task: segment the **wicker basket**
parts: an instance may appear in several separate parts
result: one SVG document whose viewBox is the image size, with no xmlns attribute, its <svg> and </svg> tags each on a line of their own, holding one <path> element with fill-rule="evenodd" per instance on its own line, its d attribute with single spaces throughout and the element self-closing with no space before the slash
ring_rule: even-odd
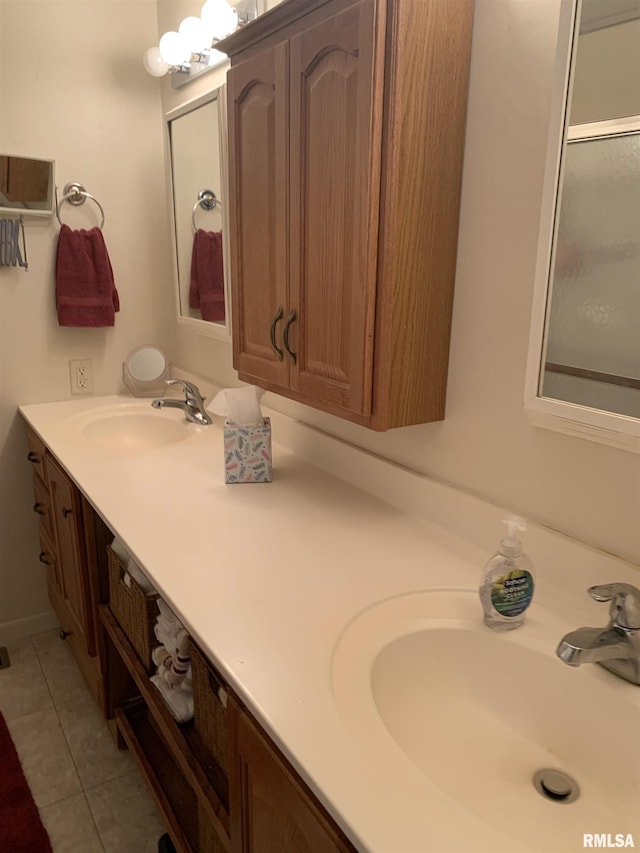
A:
<svg viewBox="0 0 640 853">
<path fill-rule="evenodd" d="M 109 575 L 110 609 L 148 672 L 152 671 L 154 667 L 151 655 L 152 649 L 158 644 L 154 632 L 154 626 L 159 613 L 157 604 L 158 594 L 148 594 L 143 591 L 133 577 L 129 576 L 130 585 L 125 584 L 124 579 L 126 568 L 114 551 L 107 547 Z"/>
<path fill-rule="evenodd" d="M 191 659 L 194 701 L 194 727 L 206 748 L 210 751 L 216 762 L 228 777 L 229 766 L 229 750 L 228 717 L 226 705 L 228 690 L 194 642 L 191 642 Z"/>
</svg>

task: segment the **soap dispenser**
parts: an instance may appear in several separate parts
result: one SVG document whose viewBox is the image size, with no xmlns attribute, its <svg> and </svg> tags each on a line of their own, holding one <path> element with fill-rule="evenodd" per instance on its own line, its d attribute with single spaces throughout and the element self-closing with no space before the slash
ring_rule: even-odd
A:
<svg viewBox="0 0 640 853">
<path fill-rule="evenodd" d="M 517 536 L 518 532 L 526 531 L 526 523 L 522 518 L 513 515 L 502 520 L 507 527 L 507 536 L 501 540 L 498 550 L 485 566 L 479 592 L 484 612 L 484 622 L 490 628 L 500 631 L 516 628 L 524 623 L 526 612 L 532 600 L 534 589 L 533 567 L 530 560 L 523 552 L 522 545 Z"/>
</svg>

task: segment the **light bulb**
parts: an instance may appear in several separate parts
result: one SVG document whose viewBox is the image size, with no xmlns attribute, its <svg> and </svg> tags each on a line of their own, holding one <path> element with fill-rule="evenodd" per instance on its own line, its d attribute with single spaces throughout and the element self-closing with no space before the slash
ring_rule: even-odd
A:
<svg viewBox="0 0 640 853">
<path fill-rule="evenodd" d="M 169 71 L 169 65 L 163 60 L 158 47 L 151 47 L 146 50 L 143 56 L 143 64 L 147 72 L 154 77 L 161 77 Z"/>
<path fill-rule="evenodd" d="M 201 11 L 201 18 L 213 39 L 221 39 L 233 32 L 237 29 L 238 23 L 237 14 L 236 10 L 227 3 L 226 0 L 206 0 Z"/>
<path fill-rule="evenodd" d="M 160 54 L 163 60 L 170 65 L 180 66 L 189 60 L 191 55 L 188 47 L 178 32 L 171 31 L 164 34 L 159 41 L 159 48 Z"/>
<path fill-rule="evenodd" d="M 184 43 L 191 53 L 200 53 L 211 45 L 211 39 L 209 39 L 207 30 L 201 19 L 194 16 L 189 16 L 182 21 L 179 27 L 178 32 Z"/>
</svg>

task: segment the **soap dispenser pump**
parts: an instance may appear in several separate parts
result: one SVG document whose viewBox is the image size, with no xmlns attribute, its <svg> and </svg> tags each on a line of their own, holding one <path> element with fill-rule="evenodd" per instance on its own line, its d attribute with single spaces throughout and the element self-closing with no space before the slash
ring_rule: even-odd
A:
<svg viewBox="0 0 640 853">
<path fill-rule="evenodd" d="M 533 568 L 530 559 L 523 552 L 522 545 L 517 534 L 526 530 L 526 522 L 521 518 L 512 514 L 502 521 L 507 527 L 507 536 L 501 540 L 498 550 L 485 566 L 479 592 L 484 612 L 484 622 L 490 628 L 500 631 L 516 628 L 524 623 L 527 609 L 531 602 L 534 590 Z"/>
</svg>

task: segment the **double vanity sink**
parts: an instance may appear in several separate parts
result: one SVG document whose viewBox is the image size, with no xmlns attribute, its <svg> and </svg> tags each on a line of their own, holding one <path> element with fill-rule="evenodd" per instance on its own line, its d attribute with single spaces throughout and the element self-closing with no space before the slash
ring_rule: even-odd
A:
<svg viewBox="0 0 640 853">
<path fill-rule="evenodd" d="M 580 624 L 605 624 L 606 614 L 586 596 L 587 579 L 573 578 L 572 612 L 565 613 L 548 566 L 538 566 L 540 586 L 524 627 L 501 634 L 484 627 L 476 586 L 487 553 L 427 522 L 423 523 L 320 470 L 282 446 L 274 443 L 274 483 L 225 487 L 220 422 L 207 427 L 187 422 L 179 409 L 154 410 L 148 400 L 114 397 L 25 406 L 20 410 L 131 553 L 358 849 L 394 853 L 533 851 L 559 853 L 583 849 L 583 833 L 631 833 L 640 844 L 640 689 L 592 664 L 570 669 L 554 654 L 561 638 Z M 634 568 L 606 557 L 603 581 L 635 580 Z M 275 438 L 289 433 L 283 416 L 271 413 Z"/>
</svg>

